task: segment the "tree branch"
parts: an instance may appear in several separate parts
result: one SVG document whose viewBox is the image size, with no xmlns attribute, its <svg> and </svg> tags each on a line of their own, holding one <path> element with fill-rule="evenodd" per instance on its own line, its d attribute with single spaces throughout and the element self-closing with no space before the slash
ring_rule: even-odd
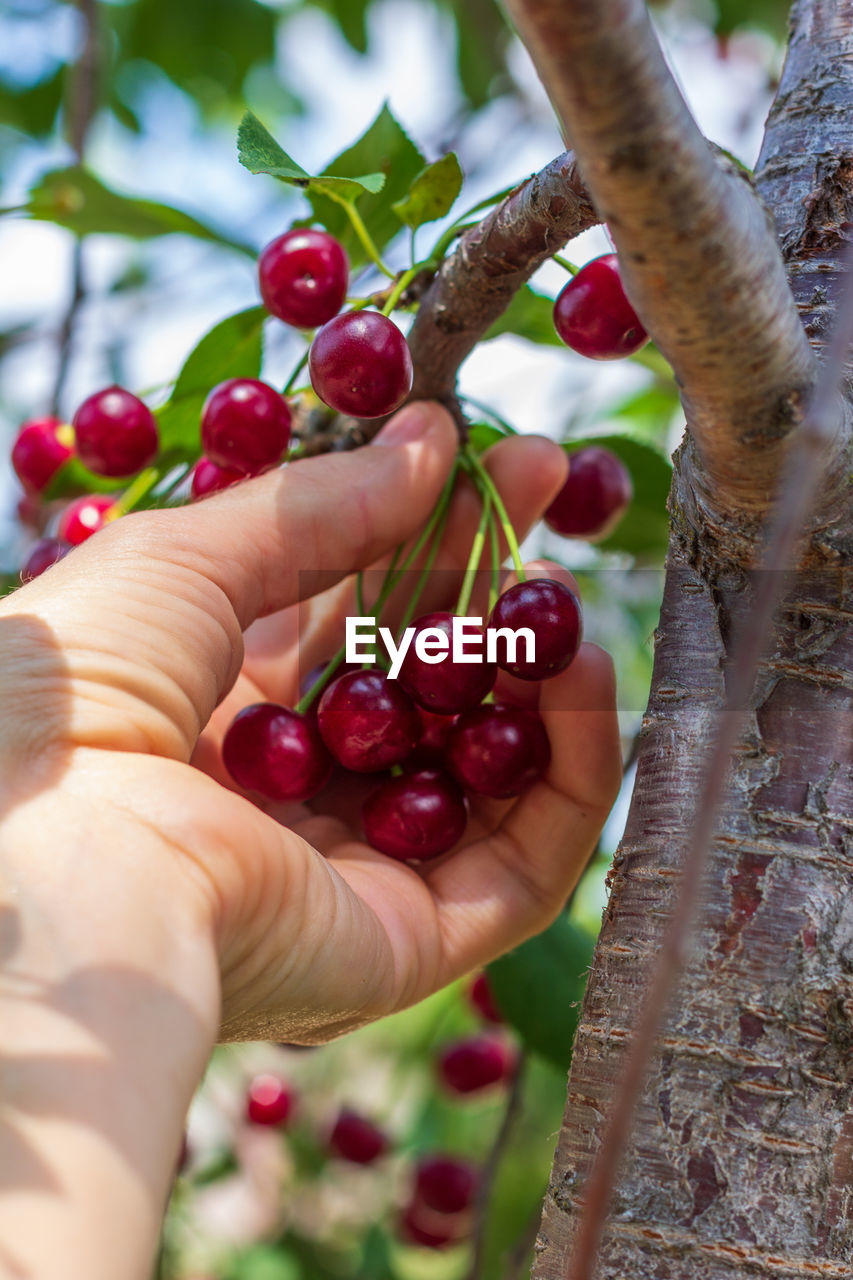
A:
<svg viewBox="0 0 853 1280">
<path fill-rule="evenodd" d="M 444 263 L 423 299 L 409 338 L 416 372 L 412 398 L 432 398 L 444 402 L 459 416 L 455 392 L 457 369 L 491 325 L 503 314 L 518 289 L 551 255 L 584 230 L 601 222 L 581 182 L 573 154 L 565 153 L 522 185 L 477 226 L 468 231 Z"/>
<path fill-rule="evenodd" d="M 801 417 L 804 399 L 814 382 L 815 364 L 789 291 L 780 254 L 763 209 L 737 166 L 717 159 L 693 121 L 669 73 L 642 0 L 506 0 L 577 155 L 588 189 L 618 248 L 628 293 L 674 371 L 681 388 L 689 426 L 704 461 L 703 501 L 715 511 L 760 515 L 766 508 L 782 463 L 784 439 Z"/>
</svg>

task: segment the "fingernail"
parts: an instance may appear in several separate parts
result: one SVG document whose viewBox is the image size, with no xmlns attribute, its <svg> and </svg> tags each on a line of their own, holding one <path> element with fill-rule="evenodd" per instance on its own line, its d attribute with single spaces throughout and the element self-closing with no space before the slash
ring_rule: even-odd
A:
<svg viewBox="0 0 853 1280">
<path fill-rule="evenodd" d="M 423 437 L 431 426 L 433 415 L 428 405 L 421 403 L 414 403 L 401 409 L 382 429 L 372 442 L 374 445 L 396 447 L 410 443 Z"/>
</svg>

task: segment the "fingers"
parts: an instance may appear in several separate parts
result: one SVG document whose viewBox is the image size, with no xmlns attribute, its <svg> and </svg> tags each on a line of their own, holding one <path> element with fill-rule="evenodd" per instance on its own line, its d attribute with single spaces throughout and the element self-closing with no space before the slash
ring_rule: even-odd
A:
<svg viewBox="0 0 853 1280">
<path fill-rule="evenodd" d="M 417 531 L 432 511 L 459 444 L 451 417 L 437 405 L 419 404 L 398 413 L 370 447 L 298 462 L 179 510 L 147 512 L 117 520 L 20 592 L 13 607 L 34 610 L 51 626 L 66 661 L 72 716 L 64 730 L 68 741 L 81 745 L 150 751 L 187 760 L 215 706 L 234 683 L 242 661 L 242 630 L 259 615 L 284 608 L 316 586 L 318 575 L 328 584 L 367 564 Z"/>
<path fill-rule="evenodd" d="M 621 758 L 612 661 L 599 647 L 585 643 L 566 672 L 542 685 L 540 709 L 552 745 L 552 761 L 546 777 L 532 787 L 509 809 L 496 831 L 425 872 L 425 881 L 436 899 L 442 936 L 443 960 L 442 981 L 449 981 L 503 952 L 544 927 L 555 917 L 579 878 L 618 794 L 621 777 Z"/>
</svg>

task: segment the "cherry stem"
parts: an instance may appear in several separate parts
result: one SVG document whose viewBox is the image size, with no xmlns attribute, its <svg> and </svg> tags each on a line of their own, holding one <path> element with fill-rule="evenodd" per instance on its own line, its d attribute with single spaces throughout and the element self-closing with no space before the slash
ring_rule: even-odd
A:
<svg viewBox="0 0 853 1280">
<path fill-rule="evenodd" d="M 115 518 L 125 514 L 134 509 L 138 504 L 158 482 L 162 478 L 160 469 L 152 466 L 141 472 L 114 505 Z"/>
<path fill-rule="evenodd" d="M 501 429 L 509 435 L 514 436 L 519 434 L 518 430 L 513 427 L 509 422 L 488 405 L 483 402 L 471 397 L 467 395 L 462 395 L 461 398 L 465 403 L 470 405 L 484 413 Z"/>
<path fill-rule="evenodd" d="M 300 374 L 307 364 L 309 357 L 309 350 L 306 349 L 296 366 L 295 366 L 282 391 L 282 395 L 285 396 L 292 392 L 295 383 Z"/>
<path fill-rule="evenodd" d="M 500 594 L 500 575 L 502 559 L 500 551 L 498 532 L 498 526 L 492 509 L 489 519 L 489 529 L 491 553 L 491 578 L 488 602 L 488 611 L 490 616 Z"/>
<path fill-rule="evenodd" d="M 527 581 L 516 534 L 500 494 L 491 477 L 479 458 L 470 448 L 466 447 L 464 453 L 470 472 L 483 493 L 488 492 L 492 501 L 514 565 L 519 582 Z"/>
<path fill-rule="evenodd" d="M 482 511 L 478 527 L 473 540 L 468 562 L 454 613 L 461 616 L 467 613 L 478 573 L 488 531 L 491 525 L 492 497 L 487 490 L 482 496 Z"/>
<path fill-rule="evenodd" d="M 457 457 L 431 516 L 421 535 L 399 569 L 395 568 L 402 552 L 402 546 L 396 548 L 375 604 L 369 612 L 365 607 L 360 616 L 378 618 L 391 593 L 420 554 L 440 524 L 442 532 L 461 459 Z M 331 681 L 337 669 L 346 658 L 346 643 L 340 647 L 316 682 L 296 704 L 295 711 L 302 715 Z M 439 536 L 435 541 L 435 545 L 428 563 L 430 567 L 441 540 Z M 359 586 L 360 573 L 356 582 L 356 594 L 358 600 Z"/>
<path fill-rule="evenodd" d="M 580 270 L 580 267 L 576 265 L 563 256 L 558 254 L 553 254 L 552 259 L 555 263 L 567 271 L 573 276 L 576 276 Z"/>
<path fill-rule="evenodd" d="M 435 531 L 432 543 L 417 582 L 409 600 L 404 616 L 398 628 L 398 636 L 404 633 L 413 618 L 416 607 L 426 585 L 442 541 L 449 511 L 449 502 L 445 502 L 441 516 L 435 527 Z"/>
<path fill-rule="evenodd" d="M 386 317 L 390 315 L 397 305 L 402 295 L 415 276 L 424 264 L 416 263 L 406 271 L 399 276 L 389 294 L 381 312 Z"/>
<path fill-rule="evenodd" d="M 357 237 L 371 260 L 382 273 L 391 279 L 394 279 L 394 274 L 385 264 L 365 224 L 354 203 L 326 190 L 326 195 L 344 208 Z"/>
</svg>

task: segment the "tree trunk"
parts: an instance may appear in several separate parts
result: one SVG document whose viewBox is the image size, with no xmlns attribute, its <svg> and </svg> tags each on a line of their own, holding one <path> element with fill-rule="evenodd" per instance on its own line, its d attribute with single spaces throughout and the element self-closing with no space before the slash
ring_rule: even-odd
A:
<svg viewBox="0 0 853 1280">
<path fill-rule="evenodd" d="M 853 541 L 848 464 L 845 514 L 830 499 L 816 521 L 806 561 L 790 584 L 733 768 L 717 839 L 710 854 L 701 919 L 694 949 L 656 1053 L 620 1178 L 599 1262 L 601 1280 L 731 1280 L 740 1276 L 849 1278 L 853 1273 L 853 631 Z M 583 1202 L 584 1183 L 620 1073 L 636 1011 L 671 908 L 700 782 L 709 730 L 722 700 L 732 626 L 749 608 L 753 582 L 745 568 L 743 528 L 706 517 L 707 473 L 689 436 L 676 457 L 671 504 L 673 523 L 650 701 L 644 724 L 633 804 L 611 875 L 611 891 L 578 1030 L 564 1121 L 537 1249 L 536 1280 L 564 1280 Z M 758 186 L 774 213 L 791 284 L 813 348 L 819 353 L 831 313 L 846 226 L 853 218 L 853 1 L 803 0 L 794 8 L 790 51 L 759 165 Z"/>
</svg>

